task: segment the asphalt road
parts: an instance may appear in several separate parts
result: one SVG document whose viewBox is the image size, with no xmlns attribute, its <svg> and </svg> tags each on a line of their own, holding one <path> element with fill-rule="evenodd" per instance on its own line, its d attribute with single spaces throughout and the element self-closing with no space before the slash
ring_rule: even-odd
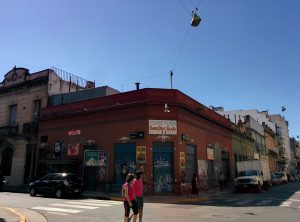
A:
<svg viewBox="0 0 300 222">
<path fill-rule="evenodd" d="M 233 193 L 206 201 L 196 201 L 191 204 L 145 203 L 144 221 L 155 221 L 170 222 L 189 221 L 193 222 L 204 221 L 240 221 L 247 222 L 270 221 L 274 222 L 291 221 L 295 222 L 300 220 L 300 183 L 291 183 L 272 188 L 269 192 L 253 193 Z M 92 222 L 97 221 L 110 222 L 123 221 L 123 217 L 124 211 L 122 202 L 117 201 L 90 199 L 86 198 L 76 199 L 60 199 L 44 197 L 31 197 L 27 194 L 13 193 L 0 193 L 0 205 L 4 205 L 8 207 L 13 207 L 30 209 L 38 212 L 44 215 L 49 222 L 60 221 L 68 222 L 87 221 Z M 160 198 L 169 198 L 166 196 Z"/>
</svg>

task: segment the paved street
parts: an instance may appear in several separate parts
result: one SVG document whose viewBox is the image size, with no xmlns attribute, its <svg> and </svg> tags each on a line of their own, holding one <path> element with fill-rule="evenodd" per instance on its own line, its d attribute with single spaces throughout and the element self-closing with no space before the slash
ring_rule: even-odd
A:
<svg viewBox="0 0 300 222">
<path fill-rule="evenodd" d="M 160 196 L 146 197 L 144 221 L 173 221 L 177 222 L 186 220 L 194 222 L 201 220 L 210 221 L 244 221 L 248 222 L 253 221 L 298 221 L 300 214 L 300 183 L 291 183 L 272 188 L 269 192 L 253 193 L 223 193 L 223 195 L 212 195 L 210 199 L 198 198 L 191 198 L 171 196 Z M 122 221 L 123 217 L 123 206 L 122 201 L 104 200 L 88 198 L 74 199 L 59 199 L 39 196 L 37 197 L 31 197 L 27 194 L 19 193 L 11 193 L 5 192 L 0 194 L 0 205 L 12 208 L 23 209 L 41 214 L 49 222 L 62 221 L 66 222 L 70 221 L 90 221 L 88 222 L 98 221 L 109 222 Z"/>
</svg>

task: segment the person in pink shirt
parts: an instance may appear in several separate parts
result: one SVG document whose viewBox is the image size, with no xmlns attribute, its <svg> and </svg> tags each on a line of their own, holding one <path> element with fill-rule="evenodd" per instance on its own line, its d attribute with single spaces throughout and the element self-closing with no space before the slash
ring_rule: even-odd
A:
<svg viewBox="0 0 300 222">
<path fill-rule="evenodd" d="M 139 218 L 139 222 L 142 222 L 143 212 L 143 207 L 144 203 L 143 196 L 143 183 L 142 179 L 143 175 L 142 171 L 138 170 L 136 172 L 136 177 L 133 181 L 133 183 L 135 187 L 135 191 L 137 203 L 138 209 Z"/>
<path fill-rule="evenodd" d="M 125 213 L 124 218 L 124 222 L 126 222 L 130 221 L 129 216 L 130 212 L 130 208 L 132 208 L 134 214 L 133 215 L 133 222 L 136 222 L 138 211 L 138 210 L 135 193 L 135 187 L 133 183 L 134 175 L 134 174 L 129 173 L 126 178 L 126 182 L 123 186 L 122 188 L 123 198 Z"/>
</svg>

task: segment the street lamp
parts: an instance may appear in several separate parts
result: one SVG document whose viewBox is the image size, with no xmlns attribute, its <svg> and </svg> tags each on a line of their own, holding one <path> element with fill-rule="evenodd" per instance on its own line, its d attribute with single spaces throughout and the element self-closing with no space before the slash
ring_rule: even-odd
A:
<svg viewBox="0 0 300 222">
<path fill-rule="evenodd" d="M 164 112 L 169 113 L 170 111 L 167 103 L 165 103 L 164 110 Z"/>
</svg>

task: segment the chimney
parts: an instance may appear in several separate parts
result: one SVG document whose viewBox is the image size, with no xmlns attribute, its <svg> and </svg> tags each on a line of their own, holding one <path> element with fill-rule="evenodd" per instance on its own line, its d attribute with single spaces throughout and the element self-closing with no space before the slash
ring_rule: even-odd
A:
<svg viewBox="0 0 300 222">
<path fill-rule="evenodd" d="M 140 90 L 139 89 L 140 82 L 136 82 L 135 85 L 136 83 L 136 90 Z"/>
</svg>

